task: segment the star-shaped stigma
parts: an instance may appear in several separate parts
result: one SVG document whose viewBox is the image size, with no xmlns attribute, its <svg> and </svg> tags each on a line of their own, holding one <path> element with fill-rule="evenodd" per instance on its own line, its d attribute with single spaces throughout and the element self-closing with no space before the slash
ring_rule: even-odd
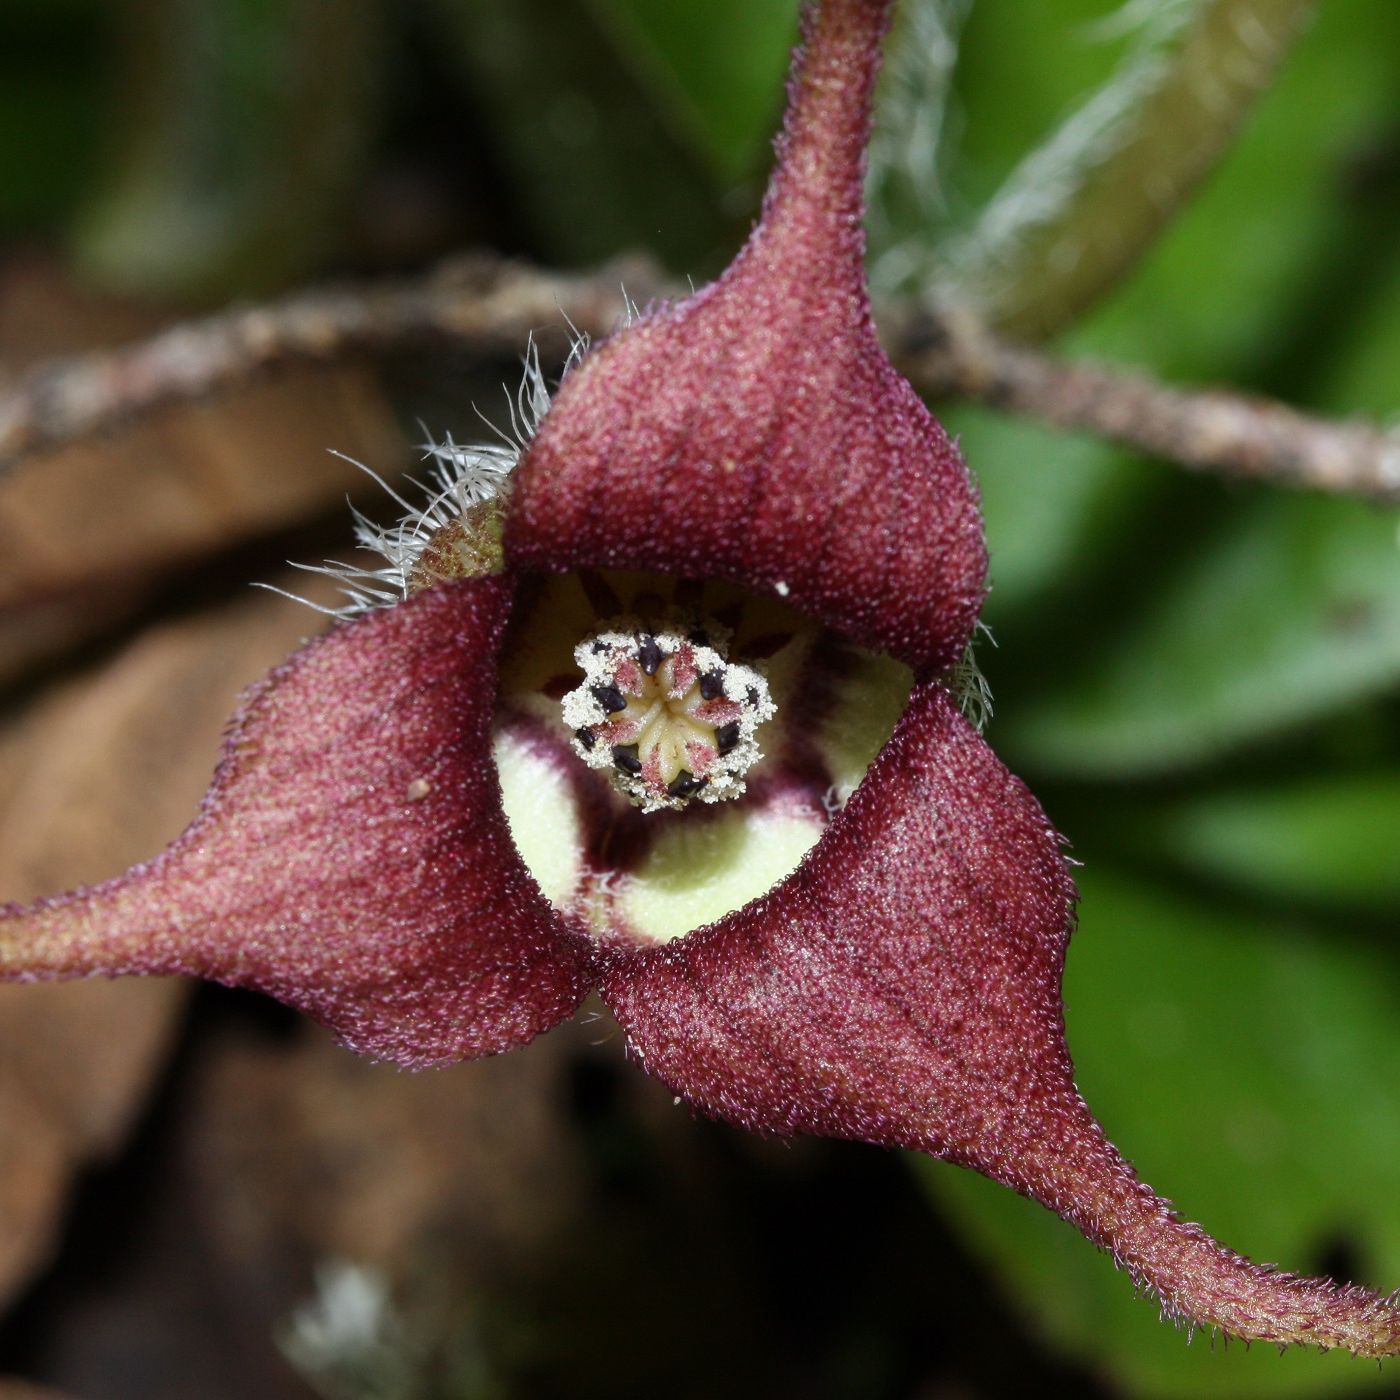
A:
<svg viewBox="0 0 1400 1400">
<path fill-rule="evenodd" d="M 681 808 L 693 800 L 709 803 L 735 799 L 745 791 L 743 776 L 760 756 L 755 730 L 776 712 L 766 679 L 752 667 L 728 661 L 724 648 L 729 632 L 713 620 L 672 630 L 633 619 L 618 619 L 578 645 L 574 656 L 586 680 L 561 700 L 564 720 L 572 734 L 574 751 L 587 765 L 608 771 L 617 789 L 645 812 Z"/>
</svg>

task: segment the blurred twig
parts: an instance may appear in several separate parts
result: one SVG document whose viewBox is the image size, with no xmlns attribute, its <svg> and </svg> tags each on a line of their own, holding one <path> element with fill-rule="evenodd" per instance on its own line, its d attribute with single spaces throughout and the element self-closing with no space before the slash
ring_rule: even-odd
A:
<svg viewBox="0 0 1400 1400">
<path fill-rule="evenodd" d="M 952 312 L 911 320 L 895 343 L 896 360 L 923 392 L 960 396 L 1059 428 L 1081 430 L 1189 468 L 1343 494 L 1400 500 L 1400 434 L 1363 420 L 1339 420 L 1309 415 L 1276 400 L 1227 389 L 1180 389 L 1164 385 L 1146 375 L 1087 361 L 1062 361 L 998 338 L 969 314 Z"/>
<path fill-rule="evenodd" d="M 265 369 L 293 363 L 328 363 L 401 351 L 436 341 L 450 341 L 484 355 L 513 355 L 523 350 L 529 334 L 567 319 L 580 331 L 594 336 L 611 330 L 624 311 L 623 284 L 630 299 L 645 301 L 659 286 L 659 274 L 647 262 L 620 263 L 585 277 L 548 273 L 488 256 L 469 256 L 447 262 L 424 278 L 326 288 L 182 323 L 137 345 L 54 360 L 31 369 L 0 394 L 0 469 L 26 454 L 61 446 L 153 409 L 196 398 L 240 382 Z"/>
<path fill-rule="evenodd" d="M 452 262 L 423 279 L 314 292 L 181 325 L 137 346 L 57 360 L 33 369 L 0 396 L 0 465 L 96 433 L 138 414 L 227 387 L 271 366 L 386 354 L 440 340 L 484 354 L 517 353 L 531 333 L 565 320 L 589 335 L 607 334 L 624 311 L 622 284 L 635 300 L 664 291 L 660 274 L 645 261 L 616 265 L 591 275 L 556 274 L 480 255 Z M 1192 468 L 1331 491 L 1385 498 L 1400 498 L 1400 436 L 1369 423 L 1312 417 L 1278 402 L 1223 390 L 1187 391 L 1164 386 L 1143 375 L 1085 362 L 1064 362 L 1002 340 L 966 311 L 912 313 L 895 305 L 888 319 L 893 356 L 921 391 L 936 396 L 958 395 L 1062 428 L 1083 430 Z"/>
</svg>

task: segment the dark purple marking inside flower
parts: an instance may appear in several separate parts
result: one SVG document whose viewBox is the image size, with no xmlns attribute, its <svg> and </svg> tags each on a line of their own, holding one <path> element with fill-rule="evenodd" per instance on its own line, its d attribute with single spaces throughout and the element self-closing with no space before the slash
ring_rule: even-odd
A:
<svg viewBox="0 0 1400 1400">
<path fill-rule="evenodd" d="M 667 787 L 667 791 L 670 796 L 678 798 L 687 798 L 699 792 L 707 786 L 708 779 L 704 777 L 698 777 L 688 771 L 683 769 Z"/>
<path fill-rule="evenodd" d="M 639 775 L 642 770 L 642 764 L 639 756 L 638 745 L 615 745 L 612 750 L 612 759 L 615 766 L 621 771 L 630 775 Z"/>
</svg>

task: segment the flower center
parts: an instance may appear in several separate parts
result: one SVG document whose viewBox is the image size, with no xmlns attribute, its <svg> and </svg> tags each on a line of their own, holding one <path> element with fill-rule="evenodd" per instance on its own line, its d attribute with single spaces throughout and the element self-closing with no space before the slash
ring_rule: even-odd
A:
<svg viewBox="0 0 1400 1400">
<path fill-rule="evenodd" d="M 745 791 L 744 775 L 760 756 L 754 732 L 776 712 L 766 680 L 756 669 L 726 659 L 730 631 L 713 622 L 653 629 L 629 617 L 608 623 L 575 647 L 574 656 L 586 680 L 562 698 L 563 717 L 572 732 L 572 748 L 590 767 L 608 771 L 616 789 L 645 812 L 682 808 L 694 800 L 713 803 L 738 797 Z"/>
</svg>

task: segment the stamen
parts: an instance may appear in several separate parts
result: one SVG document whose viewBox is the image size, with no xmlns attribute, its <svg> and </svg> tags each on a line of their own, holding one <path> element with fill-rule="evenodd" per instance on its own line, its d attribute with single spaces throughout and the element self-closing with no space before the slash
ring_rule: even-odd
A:
<svg viewBox="0 0 1400 1400">
<path fill-rule="evenodd" d="M 562 698 L 563 718 L 572 732 L 574 751 L 587 765 L 607 772 L 617 790 L 646 812 L 683 808 L 693 799 L 711 803 L 739 797 L 745 789 L 744 775 L 761 755 L 754 736 L 758 727 L 775 713 L 767 682 L 756 669 L 726 660 L 729 630 L 707 619 L 658 629 L 624 617 L 609 623 L 575 647 L 575 660 L 585 674 L 584 682 Z"/>
</svg>

